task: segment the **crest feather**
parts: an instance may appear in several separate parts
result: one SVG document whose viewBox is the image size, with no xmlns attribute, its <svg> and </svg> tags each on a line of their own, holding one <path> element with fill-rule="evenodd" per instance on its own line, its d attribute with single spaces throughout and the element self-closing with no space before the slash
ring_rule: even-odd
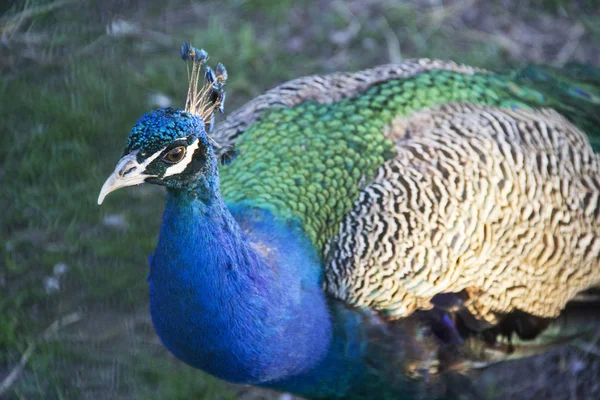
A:
<svg viewBox="0 0 600 400">
<path fill-rule="evenodd" d="M 227 79 L 227 72 L 225 66 L 218 62 L 214 70 L 207 66 L 208 56 L 207 52 L 203 49 L 198 49 L 192 46 L 189 42 L 185 42 L 181 49 L 181 56 L 184 61 L 192 61 L 191 71 L 188 63 L 188 78 L 189 84 L 185 107 L 185 111 L 191 114 L 199 116 L 205 121 L 207 132 L 211 132 L 214 125 L 214 115 L 216 109 L 223 114 L 226 95 L 223 89 Z M 202 84 L 200 83 L 201 75 L 204 75 Z"/>
</svg>

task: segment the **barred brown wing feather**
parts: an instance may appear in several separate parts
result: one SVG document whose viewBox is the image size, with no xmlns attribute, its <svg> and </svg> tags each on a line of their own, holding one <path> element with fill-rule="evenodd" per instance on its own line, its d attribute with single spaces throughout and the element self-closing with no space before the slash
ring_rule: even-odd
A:
<svg viewBox="0 0 600 400">
<path fill-rule="evenodd" d="M 329 242 L 325 250 L 326 269 L 325 288 L 333 296 L 355 306 L 373 308 L 392 318 L 406 317 L 416 310 L 431 307 L 430 301 L 436 294 L 466 291 L 472 298 L 465 303 L 472 314 L 493 324 L 497 315 L 519 310 L 540 317 L 555 317 L 577 293 L 600 282 L 600 162 L 584 134 L 553 110 L 519 110 L 455 104 L 418 112 L 407 118 L 394 121 L 387 134 L 396 142 L 397 158 L 388 161 L 378 170 L 374 179 L 362 191 L 353 208 L 340 223 L 338 235 Z"/>
</svg>

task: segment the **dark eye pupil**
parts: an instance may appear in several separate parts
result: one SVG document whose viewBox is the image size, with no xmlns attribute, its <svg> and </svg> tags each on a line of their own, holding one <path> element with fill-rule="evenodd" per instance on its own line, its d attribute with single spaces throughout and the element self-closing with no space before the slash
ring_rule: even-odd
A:
<svg viewBox="0 0 600 400">
<path fill-rule="evenodd" d="M 184 154 L 184 151 L 182 147 L 178 147 L 169 151 L 166 156 L 167 160 L 172 162 L 176 162 L 181 160 Z"/>
</svg>

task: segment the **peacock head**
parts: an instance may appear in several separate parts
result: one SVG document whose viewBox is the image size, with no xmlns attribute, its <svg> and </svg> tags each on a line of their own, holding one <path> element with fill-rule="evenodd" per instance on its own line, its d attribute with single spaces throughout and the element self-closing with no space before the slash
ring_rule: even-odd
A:
<svg viewBox="0 0 600 400">
<path fill-rule="evenodd" d="M 193 187 L 216 171 L 213 146 L 218 146 L 209 135 L 214 123 L 214 114 L 216 110 L 223 112 L 225 93 L 222 89 L 228 76 L 225 67 L 219 62 L 214 70 L 205 65 L 209 57 L 204 50 L 194 48 L 187 42 L 182 46 L 181 55 L 184 61 L 191 61 L 192 69 L 188 69 L 189 85 L 185 109 L 163 108 L 151 111 L 140 118 L 130 132 L 124 154 L 111 174 L 102 187 L 98 199 L 100 205 L 108 194 L 120 188 L 145 183 L 159 184 L 174 189 Z M 200 76 L 204 74 L 204 84 L 199 87 Z"/>
</svg>

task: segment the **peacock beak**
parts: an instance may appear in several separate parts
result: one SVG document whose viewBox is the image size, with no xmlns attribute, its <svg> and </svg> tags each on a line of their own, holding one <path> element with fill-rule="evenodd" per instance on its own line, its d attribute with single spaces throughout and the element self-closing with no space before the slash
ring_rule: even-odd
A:
<svg viewBox="0 0 600 400">
<path fill-rule="evenodd" d="M 135 152 L 125 156 L 119 160 L 113 172 L 104 183 L 100 191 L 98 199 L 98 205 L 101 205 L 107 195 L 112 192 L 120 188 L 130 186 L 137 185 L 143 183 L 145 179 L 149 177 L 149 175 L 144 174 L 146 163 L 140 165 L 136 159 L 137 152 Z"/>
</svg>

